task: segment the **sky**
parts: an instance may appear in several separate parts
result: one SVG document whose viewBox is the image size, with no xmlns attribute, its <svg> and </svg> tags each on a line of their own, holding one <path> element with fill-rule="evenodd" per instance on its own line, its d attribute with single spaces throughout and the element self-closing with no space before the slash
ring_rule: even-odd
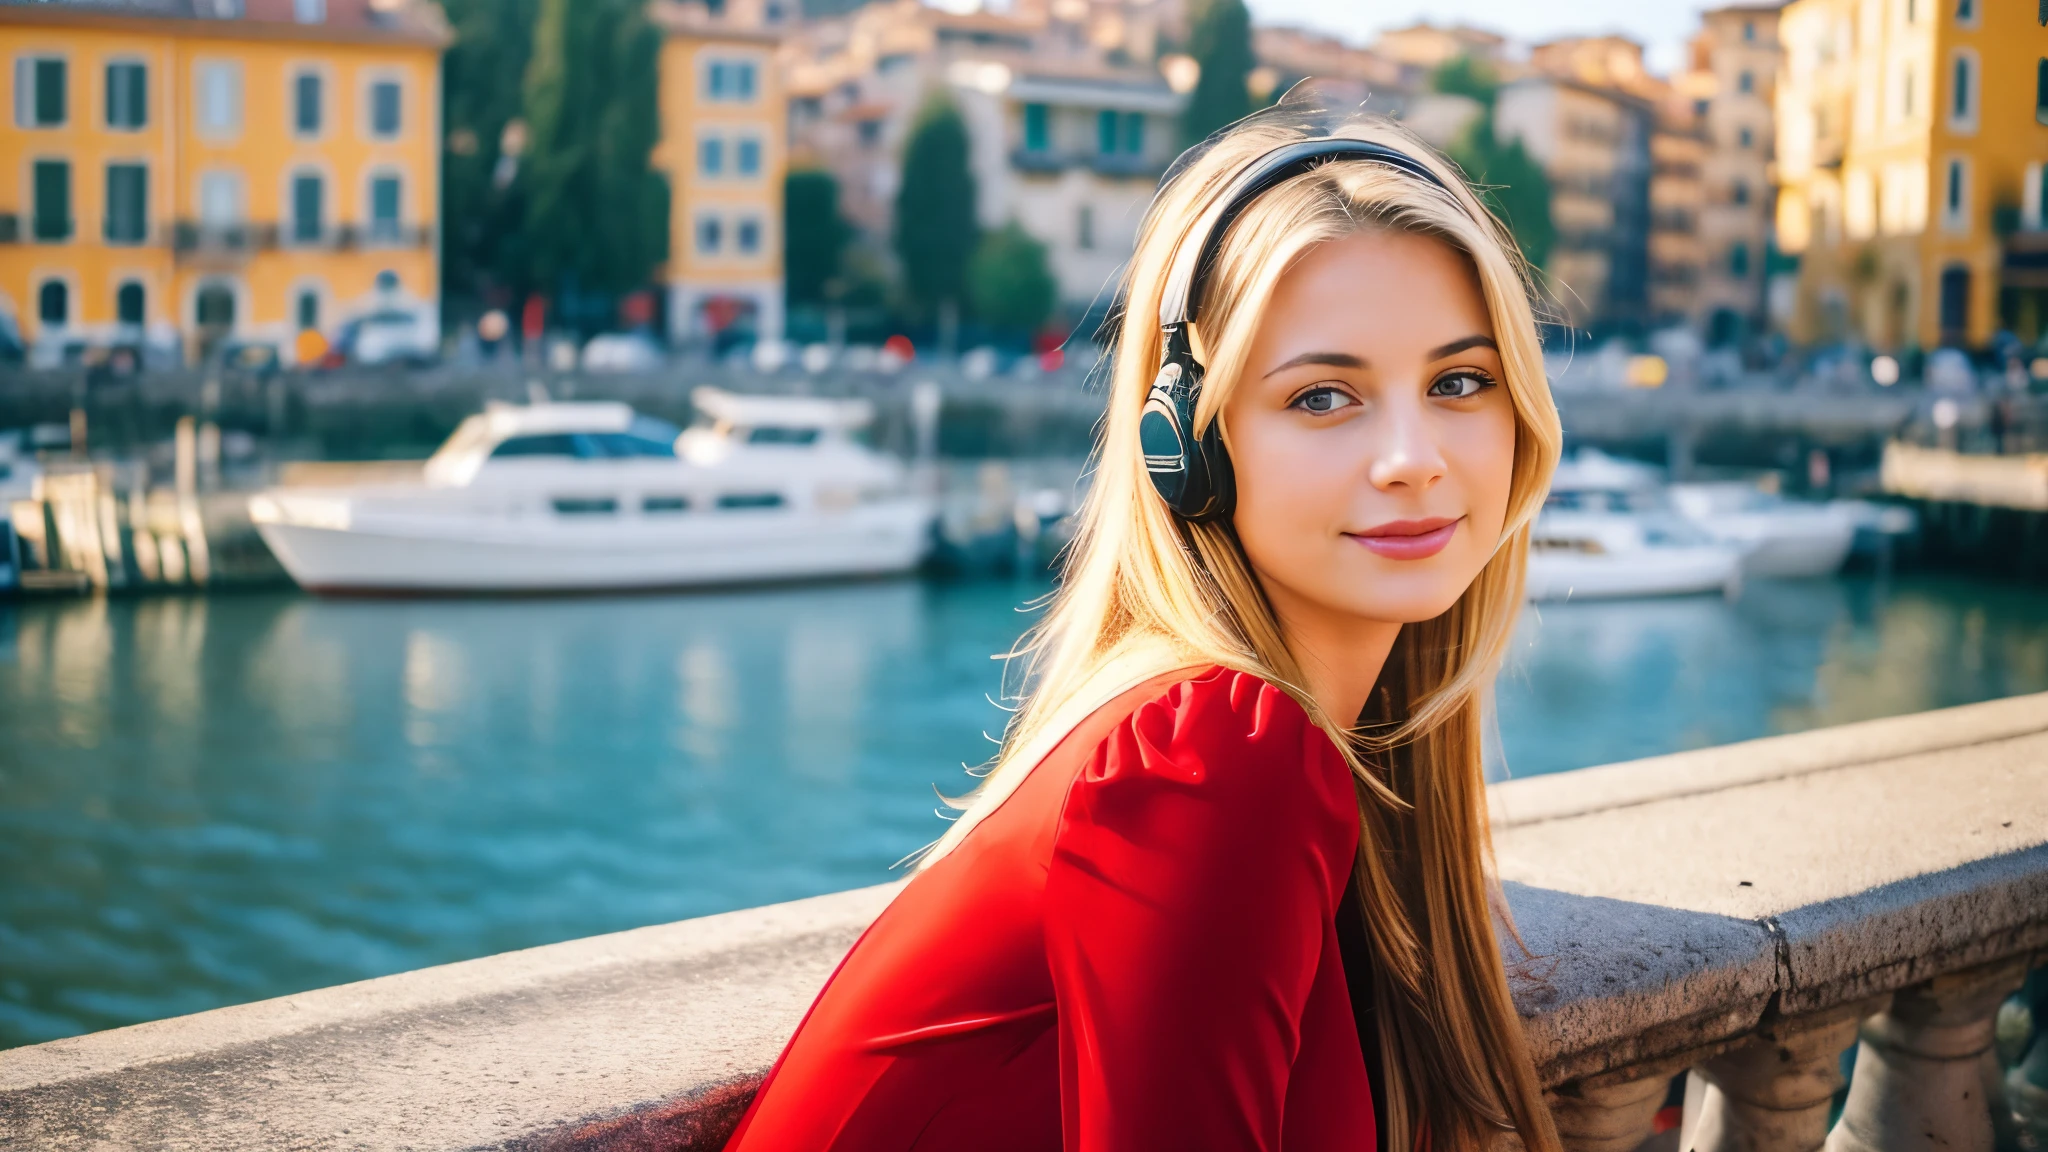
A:
<svg viewBox="0 0 2048 1152">
<path fill-rule="evenodd" d="M 1380 29 L 1405 26 L 1426 19 L 1439 25 L 1465 23 L 1495 30 L 1526 43 L 1568 35 L 1621 33 L 1646 44 L 1651 71 L 1668 74 L 1683 61 L 1683 45 L 1697 28 L 1697 12 L 1707 5 L 1678 0 L 1428 0 L 1246 0 L 1257 23 L 1302 26 L 1333 34 L 1353 43 L 1366 43 Z"/>
</svg>

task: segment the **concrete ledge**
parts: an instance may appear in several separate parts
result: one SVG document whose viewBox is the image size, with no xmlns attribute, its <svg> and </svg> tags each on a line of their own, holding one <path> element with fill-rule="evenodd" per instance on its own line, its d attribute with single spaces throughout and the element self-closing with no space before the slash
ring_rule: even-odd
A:
<svg viewBox="0 0 2048 1152">
<path fill-rule="evenodd" d="M 1494 790 L 1501 872 L 1520 928 L 1538 959 L 1517 967 L 1516 990 L 1547 1083 L 1627 1079 L 1676 1070 L 1782 1017 L 1857 1002 L 1954 969 L 2048 949 L 2048 696 L 2035 696 L 1505 784 Z M 883 886 L 545 947 L 0 1053 L 0 1149 L 665 1149 L 718 1147 L 820 984 L 895 889 Z"/>
</svg>

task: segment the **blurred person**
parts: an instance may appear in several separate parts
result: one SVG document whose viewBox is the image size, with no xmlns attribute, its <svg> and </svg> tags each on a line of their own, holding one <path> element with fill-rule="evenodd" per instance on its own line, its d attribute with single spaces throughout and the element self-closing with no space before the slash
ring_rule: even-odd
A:
<svg viewBox="0 0 2048 1152">
<path fill-rule="evenodd" d="M 1496 927 L 1512 932 L 1491 861 L 1481 764 L 1481 698 L 1502 656 L 1521 601 L 1528 532 L 1560 450 L 1524 268 L 1506 233 L 1451 167 L 1402 130 L 1374 120 L 1339 122 L 1287 103 L 1216 135 L 1175 164 L 1148 212 L 1126 280 L 1099 463 L 1059 593 L 1023 649 L 1026 698 L 983 785 L 829 980 L 741 1120 L 728 1149 L 1361 1149 L 1559 1148 L 1509 993 Z"/>
</svg>

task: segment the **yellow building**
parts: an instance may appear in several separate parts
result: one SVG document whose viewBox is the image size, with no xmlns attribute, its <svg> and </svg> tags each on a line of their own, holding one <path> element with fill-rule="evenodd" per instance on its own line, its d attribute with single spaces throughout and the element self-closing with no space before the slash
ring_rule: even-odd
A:
<svg viewBox="0 0 2048 1152">
<path fill-rule="evenodd" d="M 0 309 L 13 312 L 29 342 L 178 344 L 193 359 L 224 340 L 274 345 L 290 361 L 306 328 L 331 338 L 352 316 L 405 309 L 430 340 L 438 330 L 439 58 L 450 38 L 441 11 L 424 0 L 167 0 L 138 7 L 0 4 L 0 49 L 12 71 L 0 124 Z"/>
<path fill-rule="evenodd" d="M 1786 52 L 1777 108 L 1778 235 L 1783 248 L 1801 259 L 1789 320 L 1794 338 L 1820 342 L 1859 337 L 1880 348 L 1985 343 L 2000 326 L 2037 339 L 2048 316 L 2048 243 L 2044 243 L 2041 166 L 2048 157 L 2048 64 L 2041 63 L 2045 38 L 2033 7 L 1999 0 L 1793 0 L 1780 14 L 1780 37 Z"/>
<path fill-rule="evenodd" d="M 703 3 L 657 0 L 649 12 L 663 35 L 659 74 L 661 135 L 652 163 L 669 181 L 671 222 L 669 258 L 663 274 L 668 285 L 669 331 L 676 341 L 720 343 L 736 339 L 780 340 L 784 321 L 782 208 L 787 146 L 786 104 L 780 72 L 774 61 L 783 4 L 728 0 L 715 15 Z"/>
</svg>

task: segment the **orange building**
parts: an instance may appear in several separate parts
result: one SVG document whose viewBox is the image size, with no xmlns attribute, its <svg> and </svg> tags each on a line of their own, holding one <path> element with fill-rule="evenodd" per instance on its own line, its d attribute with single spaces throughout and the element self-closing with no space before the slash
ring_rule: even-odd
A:
<svg viewBox="0 0 2048 1152">
<path fill-rule="evenodd" d="M 286 360 L 323 342 L 301 338 L 308 329 L 329 338 L 356 315 L 404 309 L 431 331 L 437 325 L 441 54 L 451 38 L 439 8 L 424 0 L 140 0 L 132 5 L 0 4 L 0 49 L 12 71 L 0 124 L 0 310 L 13 312 L 30 344 L 178 346 L 192 360 L 224 342 L 271 345 Z"/>
</svg>

